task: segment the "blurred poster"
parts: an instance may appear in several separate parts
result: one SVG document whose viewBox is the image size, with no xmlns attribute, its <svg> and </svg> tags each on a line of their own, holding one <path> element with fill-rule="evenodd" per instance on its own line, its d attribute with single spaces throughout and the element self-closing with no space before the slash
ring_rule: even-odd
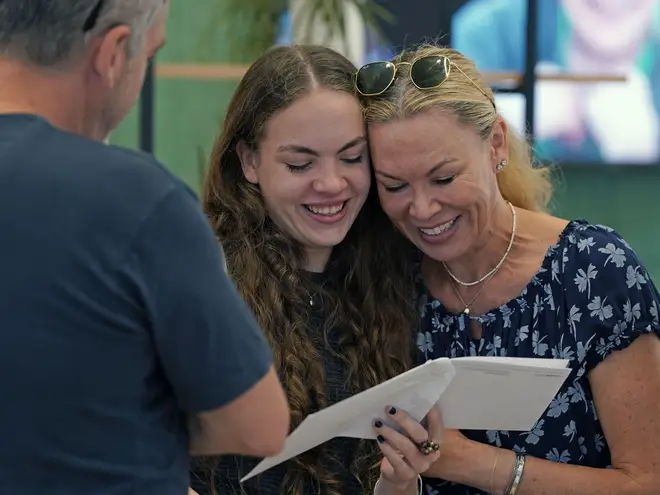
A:
<svg viewBox="0 0 660 495">
<path fill-rule="evenodd" d="M 538 150 L 542 158 L 570 163 L 633 164 L 658 164 L 660 158 L 660 0 L 539 0 L 538 38 L 539 60 L 536 73 L 548 72 L 625 75 L 626 82 L 577 83 L 540 81 L 537 87 L 535 128 Z M 474 61 L 482 72 L 508 71 L 521 73 L 524 69 L 527 0 L 469 0 L 453 15 L 451 32 L 452 45 Z M 501 111 L 513 125 L 522 130 L 524 124 L 524 96 L 499 94 L 496 101 Z"/>
</svg>

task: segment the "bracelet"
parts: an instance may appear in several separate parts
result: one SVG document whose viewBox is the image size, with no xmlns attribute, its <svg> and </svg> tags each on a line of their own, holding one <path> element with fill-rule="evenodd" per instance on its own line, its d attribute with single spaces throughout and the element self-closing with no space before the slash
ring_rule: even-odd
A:
<svg viewBox="0 0 660 495">
<path fill-rule="evenodd" d="M 417 474 L 418 495 L 423 495 L 423 481 L 421 475 Z M 374 495 L 378 495 L 378 486 L 380 481 L 380 477 L 376 482 L 374 486 L 374 492 L 373 490 Z"/>
<path fill-rule="evenodd" d="M 524 473 L 525 463 L 526 458 L 522 455 L 517 455 L 511 480 L 509 484 L 504 492 L 505 495 L 516 495 L 520 485 Z"/>
<path fill-rule="evenodd" d="M 494 493 L 494 481 L 495 473 L 501 449 L 498 448 L 496 453 L 495 460 L 494 460 L 491 472 L 489 487 L 490 485 L 490 493 Z"/>
</svg>

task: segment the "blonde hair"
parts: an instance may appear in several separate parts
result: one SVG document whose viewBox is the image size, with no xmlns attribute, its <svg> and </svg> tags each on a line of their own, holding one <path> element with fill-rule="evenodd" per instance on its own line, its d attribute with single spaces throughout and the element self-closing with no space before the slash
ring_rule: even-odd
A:
<svg viewBox="0 0 660 495">
<path fill-rule="evenodd" d="M 456 50 L 432 45 L 422 45 L 416 48 L 404 51 L 391 61 L 396 64 L 408 62 L 397 66 L 397 77 L 393 84 L 384 94 L 374 97 L 362 97 L 367 123 L 386 123 L 396 119 L 406 118 L 434 109 L 449 110 L 461 123 L 474 127 L 482 139 L 488 139 L 498 116 L 494 103 L 493 93 L 473 63 Z M 532 211 L 545 211 L 552 196 L 552 183 L 550 179 L 550 169 L 546 167 L 535 167 L 531 155 L 531 150 L 526 140 L 518 134 L 507 124 L 507 136 L 508 150 L 507 165 L 497 176 L 498 187 L 503 197 L 515 206 Z M 427 56 L 446 56 L 450 62 L 450 75 L 442 85 L 435 89 L 420 90 L 409 80 L 410 63 L 419 58 Z"/>
</svg>

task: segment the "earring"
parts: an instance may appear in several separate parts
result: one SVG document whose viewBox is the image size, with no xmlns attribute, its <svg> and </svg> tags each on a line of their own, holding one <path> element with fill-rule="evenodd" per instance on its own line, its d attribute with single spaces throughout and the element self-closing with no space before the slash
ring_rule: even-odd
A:
<svg viewBox="0 0 660 495">
<path fill-rule="evenodd" d="M 506 160 L 502 160 L 496 167 L 496 173 L 500 172 L 507 166 L 507 162 Z"/>
</svg>

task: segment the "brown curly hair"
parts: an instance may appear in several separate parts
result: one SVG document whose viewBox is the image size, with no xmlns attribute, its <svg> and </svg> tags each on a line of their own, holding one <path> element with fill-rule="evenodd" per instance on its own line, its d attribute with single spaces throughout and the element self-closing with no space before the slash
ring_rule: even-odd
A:
<svg viewBox="0 0 660 495">
<path fill-rule="evenodd" d="M 266 125 L 272 116 L 317 87 L 354 94 L 354 65 L 341 55 L 323 46 L 280 46 L 268 51 L 250 67 L 230 102 L 222 131 L 215 142 L 202 195 L 205 210 L 225 250 L 229 272 L 242 296 L 255 314 L 273 349 L 275 364 L 287 392 L 294 428 L 311 412 L 327 405 L 323 363 L 318 350 L 307 334 L 310 292 L 316 289 L 302 271 L 304 248 L 270 220 L 259 187 L 248 182 L 243 174 L 236 147 L 241 140 L 256 151 Z M 347 383 L 353 392 L 369 388 L 406 370 L 411 364 L 414 318 L 407 242 L 397 233 L 379 206 L 376 190 L 373 186 L 364 206 L 347 236 L 333 251 L 328 268 L 331 279 L 322 294 L 331 312 L 325 324 L 326 329 L 340 329 L 341 358 L 348 369 Z M 319 448 L 295 459 L 288 469 L 282 493 L 302 495 L 305 479 L 326 487 L 327 495 L 343 493 L 333 474 L 324 469 L 322 461 L 323 449 Z M 362 441 L 351 470 L 362 483 L 363 493 L 371 493 L 378 475 L 379 450 L 373 441 Z"/>
</svg>

